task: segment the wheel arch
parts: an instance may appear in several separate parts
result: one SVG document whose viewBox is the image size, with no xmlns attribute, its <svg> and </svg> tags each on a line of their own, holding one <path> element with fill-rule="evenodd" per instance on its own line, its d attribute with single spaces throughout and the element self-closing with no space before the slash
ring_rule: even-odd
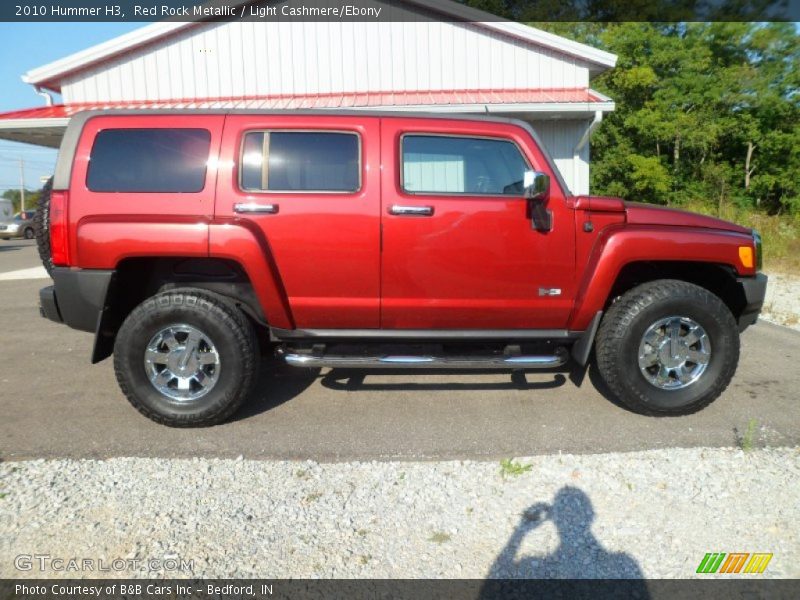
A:
<svg viewBox="0 0 800 600">
<path fill-rule="evenodd" d="M 683 261 L 634 261 L 624 265 L 619 272 L 606 299 L 605 308 L 611 305 L 614 300 L 636 286 L 661 279 L 675 279 L 694 284 L 707 290 L 721 299 L 737 319 L 742 313 L 747 303 L 744 291 L 737 280 L 738 275 L 733 267 L 726 264 Z"/>
<path fill-rule="evenodd" d="M 677 279 L 697 284 L 718 295 L 738 319 L 746 304 L 744 291 L 736 278 L 756 276 L 755 269 L 742 266 L 738 248 L 751 242 L 750 238 L 737 233 L 682 227 L 627 226 L 602 233 L 592 251 L 578 284 L 575 307 L 569 321 L 569 329 L 585 330 L 598 311 L 606 310 L 618 296 L 637 284 L 664 278 Z"/>
<path fill-rule="evenodd" d="M 134 257 L 121 260 L 116 267 L 107 291 L 103 309 L 98 321 L 91 363 L 96 363 L 111 355 L 118 330 L 125 319 L 135 307 L 147 298 L 161 292 L 179 288 L 193 288 L 202 289 L 225 297 L 242 310 L 265 336 L 268 329 L 268 318 L 260 302 L 248 273 L 240 263 L 231 259 L 212 257 Z"/>
</svg>

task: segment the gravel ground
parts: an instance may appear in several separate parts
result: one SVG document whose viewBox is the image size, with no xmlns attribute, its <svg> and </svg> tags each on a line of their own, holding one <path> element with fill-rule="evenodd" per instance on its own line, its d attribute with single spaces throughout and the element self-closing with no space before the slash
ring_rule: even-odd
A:
<svg viewBox="0 0 800 600">
<path fill-rule="evenodd" d="M 777 273 L 770 273 L 765 302 L 761 318 L 771 322 L 789 327 L 800 331 L 800 276 Z"/>
<path fill-rule="evenodd" d="M 110 566 L 114 560 L 193 560 L 192 568 L 167 574 L 186 577 L 434 577 L 483 578 L 488 576 L 655 577 L 692 577 L 706 552 L 774 552 L 764 577 L 800 577 L 800 448 L 755 450 L 721 449 L 656 450 L 622 454 L 542 456 L 517 460 L 504 470 L 495 462 L 383 462 L 335 463 L 201 459 L 181 460 L 122 458 L 99 461 L 42 460 L 0 463 L 0 577 L 76 576 L 80 573 L 14 569 L 15 557 L 21 554 L 45 554 L 55 558 L 90 558 Z M 165 574 L 163 565 L 152 570 L 110 572 L 103 576 L 151 576 Z"/>
</svg>

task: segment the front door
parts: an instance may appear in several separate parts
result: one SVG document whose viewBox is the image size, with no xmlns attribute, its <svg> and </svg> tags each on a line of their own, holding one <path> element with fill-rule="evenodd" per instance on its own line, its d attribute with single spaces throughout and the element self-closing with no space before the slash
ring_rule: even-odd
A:
<svg viewBox="0 0 800 600">
<path fill-rule="evenodd" d="M 379 121 L 376 117 L 253 115 L 227 115 L 221 153 L 222 164 L 233 164 L 230 178 L 220 175 L 214 216 L 221 220 L 245 221 L 259 233 L 266 252 L 271 253 L 288 299 L 294 323 L 299 328 L 375 328 L 379 327 L 380 245 L 380 166 Z"/>
<path fill-rule="evenodd" d="M 574 296 L 574 217 L 545 157 L 525 130 L 511 124 L 481 121 L 452 121 L 410 118 L 381 120 L 383 169 L 381 218 L 383 230 L 381 327 L 387 329 L 553 329 L 566 327 Z M 528 202 L 522 196 L 523 173 L 530 168 L 551 174 L 551 192 L 547 207 L 552 211 L 553 228 L 548 232 L 533 228 Z"/>
</svg>

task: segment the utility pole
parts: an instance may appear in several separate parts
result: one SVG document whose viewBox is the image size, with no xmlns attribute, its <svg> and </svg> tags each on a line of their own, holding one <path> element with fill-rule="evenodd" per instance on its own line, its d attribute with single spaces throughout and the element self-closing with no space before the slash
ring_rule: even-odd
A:
<svg viewBox="0 0 800 600">
<path fill-rule="evenodd" d="M 20 172 L 20 185 L 21 205 L 20 212 L 25 212 L 25 188 L 24 165 L 24 159 L 20 158 L 19 160 Z"/>
</svg>

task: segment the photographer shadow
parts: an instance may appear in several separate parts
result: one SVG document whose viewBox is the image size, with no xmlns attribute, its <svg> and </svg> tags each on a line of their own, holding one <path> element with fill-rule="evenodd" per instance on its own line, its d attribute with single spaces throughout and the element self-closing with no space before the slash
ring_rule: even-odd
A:
<svg viewBox="0 0 800 600">
<path fill-rule="evenodd" d="M 558 491 L 551 505 L 540 503 L 533 505 L 522 514 L 520 522 L 512 535 L 493 563 L 482 591 L 481 598 L 497 597 L 498 586 L 502 586 L 502 582 L 492 582 L 498 579 L 584 579 L 627 580 L 620 583 L 627 597 L 649 598 L 647 587 L 643 579 L 643 574 L 636 560 L 628 554 L 610 552 L 596 539 L 591 530 L 594 512 L 590 499 L 584 492 L 575 487 L 565 486 Z M 553 522 L 559 537 L 558 547 L 552 554 L 517 557 L 525 537 L 548 521 Z"/>
</svg>

